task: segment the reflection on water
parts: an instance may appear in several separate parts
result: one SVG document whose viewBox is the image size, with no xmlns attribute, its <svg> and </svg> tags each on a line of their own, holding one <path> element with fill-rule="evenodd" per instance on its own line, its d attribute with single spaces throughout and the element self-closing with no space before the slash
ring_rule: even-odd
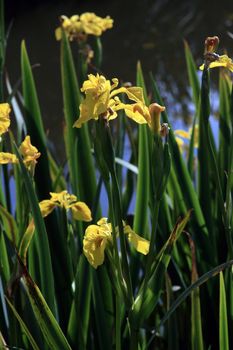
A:
<svg viewBox="0 0 233 350">
<path fill-rule="evenodd" d="M 110 15 L 114 20 L 114 28 L 104 33 L 102 39 L 104 50 L 103 72 L 110 78 L 117 77 L 124 81 L 135 81 L 135 69 L 138 58 L 141 62 L 145 73 L 152 71 L 160 87 L 171 120 L 180 117 L 188 121 L 192 116 L 192 111 L 187 83 L 187 76 L 183 48 L 183 38 L 189 42 L 197 64 L 202 63 L 203 43 L 206 36 L 217 34 L 220 38 L 220 54 L 227 48 L 229 56 L 233 55 L 232 45 L 233 41 L 230 36 L 233 31 L 233 2 L 225 0 L 220 1 L 182 0 L 161 0 L 95 1 L 90 0 L 76 1 L 25 1 L 7 0 L 6 5 L 8 23 L 13 16 L 13 26 L 9 38 L 7 56 L 7 67 L 11 80 L 14 84 L 20 75 L 20 41 L 25 39 L 32 64 L 40 62 L 40 67 L 34 70 L 44 120 L 51 137 L 56 143 L 56 148 L 64 149 L 61 143 L 63 120 L 59 57 L 59 43 L 55 41 L 54 30 L 58 24 L 58 17 L 62 14 L 70 15 L 88 11 L 92 11 L 101 16 Z"/>
</svg>

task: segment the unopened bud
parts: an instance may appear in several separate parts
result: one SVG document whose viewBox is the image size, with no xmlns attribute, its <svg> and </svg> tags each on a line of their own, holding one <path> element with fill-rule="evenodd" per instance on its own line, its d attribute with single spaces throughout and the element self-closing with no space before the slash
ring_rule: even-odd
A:
<svg viewBox="0 0 233 350">
<path fill-rule="evenodd" d="M 151 127 L 152 131 L 156 134 L 159 134 L 161 129 L 160 120 L 160 116 L 161 112 L 165 111 L 165 107 L 160 105 L 156 103 L 154 103 L 149 106 L 149 110 L 151 118 Z"/>
<path fill-rule="evenodd" d="M 161 126 L 160 133 L 161 137 L 165 137 L 169 134 L 170 126 L 169 128 L 168 123 L 163 123 Z"/>
<path fill-rule="evenodd" d="M 216 50 L 218 46 L 219 42 L 219 38 L 216 36 L 212 37 L 207 37 L 205 41 L 205 48 L 204 55 L 208 54 L 209 53 L 214 53 Z"/>
</svg>

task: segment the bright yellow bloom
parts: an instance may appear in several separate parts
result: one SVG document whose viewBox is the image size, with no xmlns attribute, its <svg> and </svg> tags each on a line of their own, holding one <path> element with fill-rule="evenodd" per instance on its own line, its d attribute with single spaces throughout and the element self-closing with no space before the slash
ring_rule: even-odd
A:
<svg viewBox="0 0 233 350">
<path fill-rule="evenodd" d="M 103 35 L 101 34 L 108 29 L 111 29 L 113 25 L 113 21 L 108 15 L 106 18 L 102 18 L 92 13 L 87 12 L 87 13 L 82 14 L 80 17 L 81 27 L 82 25 L 83 31 L 87 34 L 91 34 L 97 36 Z"/>
<path fill-rule="evenodd" d="M 0 152 L 0 164 L 16 163 L 18 163 L 18 159 L 17 159 L 16 155 L 6 152 Z"/>
<path fill-rule="evenodd" d="M 31 141 L 30 136 L 27 135 L 24 140 L 21 144 L 19 148 L 21 155 L 22 155 L 25 166 L 29 169 L 34 169 L 37 162 L 37 160 L 40 156 L 41 154 L 36 147 L 31 144 Z"/>
<path fill-rule="evenodd" d="M 10 105 L 7 103 L 1 103 L 0 106 L 0 137 L 3 133 L 7 132 L 10 125 L 10 119 L 9 115 L 11 110 Z"/>
<path fill-rule="evenodd" d="M 26 136 L 24 140 L 21 144 L 19 148 L 19 150 L 23 158 L 23 161 L 26 167 L 33 173 L 34 173 L 35 166 L 37 162 L 37 160 L 40 156 L 41 155 L 38 151 L 36 147 L 31 144 L 30 136 Z M 4 152 L 0 152 L 0 164 L 17 163 L 18 163 L 18 159 L 17 159 L 16 155 L 10 153 Z"/>
<path fill-rule="evenodd" d="M 78 201 L 76 196 L 68 193 L 65 189 L 63 192 L 57 193 L 50 192 L 50 194 L 51 198 L 47 200 L 44 200 L 39 203 L 40 209 L 43 217 L 45 217 L 51 213 L 54 209 L 55 207 L 59 207 L 63 208 L 67 210 L 71 209 L 72 213 L 74 219 L 78 220 L 87 221 L 91 221 L 92 219 L 91 212 L 89 208 L 84 202 Z"/>
<path fill-rule="evenodd" d="M 233 63 L 231 58 L 230 58 L 226 55 L 218 56 L 220 55 L 215 54 L 214 56 L 215 60 L 209 63 L 208 68 L 223 67 L 224 67 L 228 69 L 232 72 L 233 72 Z M 204 70 L 204 64 L 202 64 L 199 68 L 200 70 Z"/>
<path fill-rule="evenodd" d="M 129 241 L 137 251 L 144 255 L 147 255 L 149 251 L 149 247 L 150 245 L 149 241 L 136 234 L 129 225 L 125 225 L 127 226 L 124 226 L 124 233 L 127 234 L 128 239 Z"/>
<path fill-rule="evenodd" d="M 104 262 L 105 250 L 107 246 L 112 244 L 112 225 L 107 222 L 107 218 L 101 218 L 97 223 L 97 225 L 92 225 L 88 226 L 85 232 L 83 243 L 83 251 L 88 261 L 95 269 Z M 129 226 L 124 224 L 124 233 L 126 234 L 129 241 L 134 247 L 137 251 L 145 255 L 149 253 L 149 247 L 150 243 L 146 240 L 135 233 Z"/>
<path fill-rule="evenodd" d="M 153 120 L 154 116 L 151 114 L 150 109 L 145 104 L 142 87 L 121 87 L 117 89 L 118 83 L 118 79 L 112 79 L 112 83 L 103 76 L 98 74 L 96 76 L 91 73 L 88 77 L 88 80 L 84 81 L 81 91 L 85 93 L 85 97 L 80 106 L 80 118 L 75 122 L 74 127 L 80 128 L 82 124 L 92 119 L 96 120 L 101 117 L 109 121 L 116 118 L 118 110 L 124 110 L 127 116 L 140 124 L 148 124 L 153 131 L 154 124 Z M 118 95 L 123 93 L 126 94 L 129 100 L 135 103 L 128 104 L 121 102 Z M 162 107 L 157 104 L 156 105 L 160 107 L 159 115 L 161 111 L 166 107 Z"/>
<path fill-rule="evenodd" d="M 69 18 L 66 16 L 61 16 L 61 26 L 55 30 L 55 35 L 57 40 L 61 40 L 62 36 L 62 29 L 65 31 L 70 41 L 77 40 L 81 40 L 85 39 L 86 35 L 91 35 L 98 36 L 102 35 L 102 33 L 108 29 L 112 28 L 113 24 L 113 20 L 108 16 L 106 18 L 102 18 L 92 13 L 87 12 L 81 15 L 75 15 Z"/>
<path fill-rule="evenodd" d="M 96 269 L 100 265 L 102 265 L 104 261 L 105 249 L 107 245 L 112 243 L 112 229 L 111 225 L 107 223 L 107 219 L 103 218 L 97 222 L 97 225 L 91 225 L 87 227 L 83 241 L 83 251 L 89 263 Z"/>
</svg>

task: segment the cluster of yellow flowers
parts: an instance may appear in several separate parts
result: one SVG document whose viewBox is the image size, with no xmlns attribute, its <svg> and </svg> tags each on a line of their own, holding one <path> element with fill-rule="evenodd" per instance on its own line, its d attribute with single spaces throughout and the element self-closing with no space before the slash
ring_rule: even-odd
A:
<svg viewBox="0 0 233 350">
<path fill-rule="evenodd" d="M 112 28 L 113 24 L 113 20 L 108 16 L 106 18 L 102 18 L 98 16 L 93 13 L 88 12 L 81 15 L 74 15 L 69 18 L 66 16 L 61 16 L 61 27 L 56 28 L 55 35 L 57 40 L 61 40 L 62 34 L 62 29 L 65 31 L 70 41 L 77 40 L 82 40 L 88 35 L 100 36 L 105 30 Z"/>
<path fill-rule="evenodd" d="M 22 156 L 24 164 L 28 169 L 30 171 L 33 173 L 37 160 L 40 156 L 41 155 L 37 148 L 31 144 L 30 136 L 27 135 L 24 140 L 21 144 L 19 148 L 19 150 Z M 3 133 L 7 132 L 10 125 L 10 111 L 11 113 L 10 105 L 7 103 L 4 103 L 0 104 L 0 137 Z M 18 159 L 15 154 L 10 153 L 6 152 L 0 152 L 0 164 L 17 163 L 18 163 Z"/>
<path fill-rule="evenodd" d="M 97 225 L 89 225 L 86 230 L 83 240 L 83 252 L 91 265 L 95 268 L 104 263 L 105 249 L 112 246 L 112 225 L 108 223 L 106 218 L 102 218 L 97 223 Z M 57 206 L 63 209 L 72 211 L 72 215 L 75 220 L 80 220 L 88 222 L 92 220 L 91 209 L 83 202 L 78 201 L 76 196 L 72 194 L 69 194 L 66 190 L 59 193 L 50 193 L 51 198 L 40 202 L 39 206 L 43 217 L 48 216 Z M 130 226 L 124 223 L 124 232 L 127 236 L 128 240 L 137 251 L 145 255 L 149 253 L 149 242 L 135 233 Z M 35 231 L 34 221 L 32 220 L 26 230 L 31 234 Z"/>
<path fill-rule="evenodd" d="M 147 124 L 154 133 L 161 133 L 162 129 L 160 123 L 160 115 L 166 108 L 155 103 L 147 107 L 144 100 L 142 88 L 134 86 L 130 87 L 124 87 L 117 88 L 118 82 L 117 78 L 112 79 L 112 83 L 102 75 L 96 74 L 97 75 L 89 74 L 88 80 L 84 81 L 81 91 L 86 95 L 80 106 L 80 115 L 78 120 L 74 123 L 74 127 L 80 128 L 85 123 L 92 119 L 97 120 L 103 117 L 107 122 L 116 118 L 119 110 L 124 110 L 127 117 L 140 124 Z M 83 241 L 83 251 L 89 262 L 95 269 L 104 262 L 105 249 L 112 245 L 112 225 L 108 223 L 106 218 L 101 218 L 96 225 L 91 225 L 86 229 Z M 132 230 L 129 226 L 124 224 L 124 232 L 127 236 L 128 240 L 135 248 L 139 252 L 145 255 L 149 253 L 149 241 L 141 237 Z M 125 103 L 120 100 L 119 95 L 124 93 L 132 103 Z"/>
<path fill-rule="evenodd" d="M 105 249 L 112 244 L 112 225 L 108 223 L 106 218 L 102 218 L 96 225 L 91 225 L 87 227 L 83 240 L 83 251 L 89 262 L 95 269 L 104 262 Z M 71 210 L 74 219 L 88 222 L 92 220 L 92 216 L 90 208 L 84 202 L 78 201 L 76 196 L 64 190 L 59 193 L 50 192 L 50 199 L 42 200 L 39 204 L 42 216 L 46 218 L 57 206 L 66 210 Z M 91 76 L 92 81 L 96 84 L 93 93 L 97 92 L 97 105 L 93 107 L 92 117 L 96 119 L 102 114 L 108 116 L 110 99 L 110 91 L 117 86 L 117 79 L 114 80 L 114 87 L 111 87 L 110 82 L 106 80 L 103 76 L 97 77 Z M 26 136 L 19 149 L 23 159 L 24 163 L 28 169 L 34 171 L 35 165 L 40 155 L 36 147 L 31 144 L 30 136 Z M 128 240 L 135 248 L 139 253 L 146 254 L 149 252 L 149 242 L 135 233 L 130 226 L 124 224 L 124 232 L 127 236 Z M 143 103 L 142 91 L 137 88 L 120 88 L 114 93 L 126 92 L 127 96 L 138 103 L 138 110 L 132 111 L 130 107 L 125 107 L 126 110 L 136 115 L 136 119 L 140 121 L 142 116 L 138 111 L 142 112 L 142 108 L 146 108 Z M 9 115 L 11 110 L 8 103 L 0 104 L 0 136 L 8 131 L 10 124 L 10 119 Z M 5 152 L 0 152 L 0 164 L 15 163 L 19 163 L 16 155 Z M 26 231 L 32 235 L 35 229 L 34 220 L 32 219 Z M 84 84 L 84 91 L 92 89 L 92 86 L 87 80 Z M 86 115 L 82 123 L 90 119 Z M 105 96 L 102 101 L 101 90 Z M 115 104 L 119 105 L 120 103 L 117 99 Z M 117 107 L 114 111 L 116 117 Z"/>
<path fill-rule="evenodd" d="M 104 118 L 108 121 L 116 118 L 118 110 L 124 110 L 126 115 L 127 116 L 140 124 L 148 124 L 151 129 L 157 134 L 160 130 L 160 113 L 164 111 L 165 107 L 158 105 L 160 104 L 155 103 L 147 107 L 143 96 L 143 91 L 141 87 L 124 87 L 116 88 L 118 85 L 118 79 L 116 78 L 112 79 L 112 85 L 110 80 L 108 80 L 102 75 L 96 74 L 98 75 L 88 74 L 88 80 L 84 81 L 81 91 L 85 93 L 85 97 L 80 106 L 80 115 L 78 120 L 74 123 L 74 127 L 80 128 L 83 124 L 92 119 L 97 120 L 100 118 Z M 126 94 L 129 100 L 135 103 L 123 103 L 120 99 L 118 95 L 123 93 Z"/>
</svg>

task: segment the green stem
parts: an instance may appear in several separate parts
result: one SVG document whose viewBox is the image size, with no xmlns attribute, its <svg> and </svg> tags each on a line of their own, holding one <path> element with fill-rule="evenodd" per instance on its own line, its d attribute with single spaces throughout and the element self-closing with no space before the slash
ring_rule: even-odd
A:
<svg viewBox="0 0 233 350">
<path fill-rule="evenodd" d="M 115 205 L 117 222 L 119 230 L 120 244 L 122 257 L 123 271 L 124 276 L 127 286 L 129 297 L 131 301 L 132 304 L 134 300 L 133 295 L 133 293 L 132 284 L 129 267 L 127 257 L 126 248 L 126 244 L 124 231 L 122 217 L 122 208 L 118 183 L 116 176 L 116 171 L 114 167 L 114 170 L 111 172 L 112 182 L 113 197 Z"/>
<path fill-rule="evenodd" d="M 137 350 L 138 348 L 138 330 L 136 330 L 133 328 L 131 328 L 130 333 L 130 350 Z"/>
<path fill-rule="evenodd" d="M 231 237 L 230 232 L 228 225 L 227 215 L 226 212 L 225 208 L 224 201 L 219 172 L 211 140 L 210 134 L 209 117 L 209 112 L 207 116 L 206 114 L 204 119 L 205 125 L 205 129 L 208 149 L 214 169 L 213 170 L 215 178 L 217 189 L 217 193 L 219 197 L 220 204 L 222 215 L 222 219 L 223 221 L 226 238 L 228 249 L 231 258 L 233 255 L 233 249 Z M 207 102 L 209 98 L 209 87 L 208 70 L 204 69 L 202 77 L 202 102 L 203 104 Z"/>
<path fill-rule="evenodd" d="M 149 251 L 147 259 L 146 267 L 145 280 L 146 278 L 148 279 L 150 275 L 150 271 L 154 256 L 154 252 L 156 237 L 156 233 L 157 229 L 158 219 L 160 204 L 160 200 L 159 200 L 155 203 L 152 221 L 152 232 L 151 236 L 150 245 Z M 147 279 L 146 282 L 148 281 Z"/>
<path fill-rule="evenodd" d="M 5 37 L 4 12 L 4 0 L 0 0 L 0 102 L 4 102 L 3 89 L 3 72 L 5 60 Z"/>
<path fill-rule="evenodd" d="M 119 284 L 126 301 L 127 301 L 128 304 L 128 295 L 126 283 L 124 279 L 119 256 L 117 242 L 116 223 L 116 219 L 114 213 L 114 209 L 112 193 L 111 188 L 109 182 L 105 182 L 105 186 L 107 191 L 109 201 L 110 211 L 110 217 L 112 225 L 113 242 L 114 252 L 113 256 L 115 267 L 116 265 L 117 275 L 119 280 Z"/>
<path fill-rule="evenodd" d="M 121 297 L 120 299 L 119 295 L 116 295 L 116 350 L 121 350 Z"/>
<path fill-rule="evenodd" d="M 142 307 L 143 302 L 146 291 L 147 285 L 149 281 L 151 274 L 151 267 L 153 262 L 154 256 L 154 248 L 156 239 L 156 235 L 158 220 L 159 210 L 160 204 L 160 200 L 155 202 L 154 211 L 152 221 L 152 231 L 150 244 L 149 253 L 148 253 L 146 266 L 145 275 L 142 286 L 140 287 L 142 288 L 141 306 L 139 307 Z"/>
</svg>

